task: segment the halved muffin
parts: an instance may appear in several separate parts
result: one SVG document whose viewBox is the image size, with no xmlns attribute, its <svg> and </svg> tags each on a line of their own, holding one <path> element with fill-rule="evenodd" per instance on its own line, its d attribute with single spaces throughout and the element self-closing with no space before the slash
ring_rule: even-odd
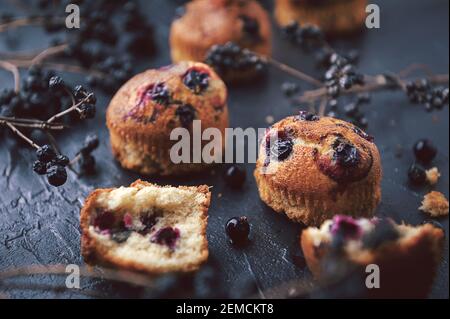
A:
<svg viewBox="0 0 450 319">
<path fill-rule="evenodd" d="M 395 224 L 391 219 L 367 218 L 355 219 L 349 216 L 339 215 L 330 220 L 325 221 L 320 228 L 311 227 L 302 232 L 301 239 L 301 245 L 309 268 L 317 279 L 321 280 L 342 274 L 333 273 L 337 268 L 335 263 L 347 264 L 349 270 L 358 272 L 362 281 L 367 277 L 366 266 L 375 265 L 379 266 L 380 284 L 379 289 L 368 289 L 364 292 L 366 296 L 380 298 L 425 298 L 429 292 L 433 282 L 437 267 L 441 259 L 444 240 L 444 231 L 430 224 L 426 224 L 416 227 L 403 224 Z"/>
<path fill-rule="evenodd" d="M 210 194 L 208 186 L 188 187 L 159 186 L 139 180 L 129 186 L 112 189 L 97 189 L 89 195 L 81 211 L 82 249 L 82 254 L 87 264 L 98 264 L 154 274 L 170 272 L 186 272 L 196 270 L 208 257 L 208 245 L 206 237 L 207 216 L 210 202 Z"/>
</svg>

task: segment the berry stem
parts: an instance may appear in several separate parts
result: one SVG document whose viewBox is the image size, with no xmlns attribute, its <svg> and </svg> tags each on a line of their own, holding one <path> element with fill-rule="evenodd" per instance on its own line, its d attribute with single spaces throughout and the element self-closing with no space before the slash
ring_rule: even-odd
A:
<svg viewBox="0 0 450 319">
<path fill-rule="evenodd" d="M 33 148 L 38 149 L 41 147 L 35 143 L 30 139 L 27 137 L 19 130 L 12 124 L 8 122 L 5 122 L 6 126 L 10 128 L 13 133 L 14 133 L 24 140 L 33 147 Z"/>
<path fill-rule="evenodd" d="M 66 44 L 61 44 L 61 45 L 50 47 L 38 54 L 30 61 L 31 65 L 40 64 L 47 59 L 53 56 L 54 56 L 58 55 L 62 53 L 67 49 L 68 45 Z"/>
<path fill-rule="evenodd" d="M 78 111 L 79 106 L 80 106 L 84 103 L 89 100 L 90 96 L 91 98 L 93 93 L 89 94 L 83 99 L 79 102 L 73 105 L 67 109 L 61 112 L 56 114 L 53 116 L 48 120 L 46 122 L 50 124 L 51 123 L 65 115 L 70 113 L 76 110 Z M 73 99 L 73 96 L 70 92 L 70 94 L 72 97 Z"/>
<path fill-rule="evenodd" d="M 20 90 L 20 75 L 18 67 L 14 64 L 7 61 L 1 61 L 0 59 L 0 68 L 2 68 L 12 73 L 14 78 L 14 89 L 17 94 Z"/>
<path fill-rule="evenodd" d="M 17 118 L 5 117 L 0 116 L 0 124 L 5 125 L 7 124 L 5 123 L 10 123 L 17 127 L 22 127 L 38 129 L 47 130 L 62 130 L 66 128 L 67 128 L 67 126 L 63 124 L 59 123 L 48 123 L 44 121 L 43 121 L 28 119 Z"/>
<path fill-rule="evenodd" d="M 271 65 L 280 70 L 292 76 L 318 87 L 323 87 L 323 83 L 316 79 L 294 68 L 276 60 L 270 57 L 261 57 L 264 59 Z"/>
<path fill-rule="evenodd" d="M 370 79 L 365 85 L 361 86 L 356 86 L 351 89 L 342 91 L 341 95 L 350 95 L 368 92 L 373 92 L 387 90 L 398 89 L 405 90 L 405 86 L 408 81 L 402 80 L 397 76 L 397 80 L 396 87 L 393 87 L 393 83 L 388 80 L 385 75 L 379 75 L 372 77 L 367 77 L 365 78 Z M 299 102 L 312 102 L 317 100 L 321 98 L 327 97 L 327 88 L 320 88 L 315 90 L 305 91 L 298 99 Z M 449 74 L 440 74 L 436 75 L 430 76 L 426 78 L 430 83 L 436 85 L 441 84 L 445 84 L 449 82 Z"/>
<path fill-rule="evenodd" d="M 0 32 L 4 32 L 8 30 L 9 29 L 14 29 L 20 27 L 35 25 L 39 26 L 44 25 L 46 21 L 46 17 L 27 17 L 25 18 L 20 18 L 12 19 L 11 21 L 1 24 L 0 25 Z M 62 23 L 64 22 L 64 18 L 55 18 L 55 22 L 57 19 L 57 21 Z"/>
</svg>

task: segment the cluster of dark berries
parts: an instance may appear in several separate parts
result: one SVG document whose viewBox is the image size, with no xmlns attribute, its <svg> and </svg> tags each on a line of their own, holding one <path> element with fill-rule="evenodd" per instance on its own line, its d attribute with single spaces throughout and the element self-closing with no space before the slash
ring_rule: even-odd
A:
<svg viewBox="0 0 450 319">
<path fill-rule="evenodd" d="M 285 37 L 292 43 L 300 46 L 304 49 L 313 50 L 324 47 L 325 43 L 325 38 L 323 33 L 321 29 L 314 25 L 308 25 L 302 26 L 297 22 L 293 22 L 282 28 L 282 31 Z"/>
<path fill-rule="evenodd" d="M 424 166 L 428 166 L 432 162 L 436 156 L 438 152 L 437 148 L 430 140 L 426 139 L 422 139 L 414 143 L 413 150 L 416 160 L 410 167 L 408 171 L 408 177 L 411 184 L 415 186 L 422 186 L 426 184 L 427 180 L 426 170 L 425 170 Z"/>
<path fill-rule="evenodd" d="M 66 40 L 55 39 L 53 44 L 68 43 L 64 56 L 77 61 L 84 67 L 96 71 L 87 77 L 88 84 L 109 92 L 113 92 L 132 75 L 132 56 L 142 55 L 147 56 L 153 55 L 155 51 L 155 45 L 153 39 L 153 29 L 140 9 L 138 2 L 121 0 L 112 1 L 101 0 L 97 1 L 72 1 L 80 6 L 83 16 L 79 31 L 65 33 Z M 53 21 L 59 22 L 59 26 L 64 26 L 63 22 L 56 20 L 51 14 L 56 11 L 63 12 L 67 1 L 41 1 L 40 10 L 48 13 L 49 27 L 45 28 L 49 32 L 60 31 L 57 24 L 51 27 Z"/>
<path fill-rule="evenodd" d="M 351 89 L 355 85 L 364 85 L 364 75 L 358 72 L 353 64 L 351 63 L 345 58 L 335 53 L 330 56 L 330 67 L 326 72 L 324 76 L 325 83 L 327 90 L 328 95 L 332 98 L 337 98 L 340 94 L 341 90 L 347 90 Z"/>
<path fill-rule="evenodd" d="M 424 105 L 426 110 L 430 112 L 434 110 L 440 110 L 449 103 L 449 88 L 437 87 L 432 87 L 427 79 L 422 79 L 415 82 L 409 82 L 405 85 L 406 93 L 411 103 L 419 103 Z"/>
<path fill-rule="evenodd" d="M 89 134 L 85 139 L 83 146 L 77 155 L 78 163 L 79 170 L 80 174 L 86 175 L 90 175 L 95 174 L 96 170 L 96 162 L 95 158 L 92 154 L 93 151 L 99 147 L 99 141 L 98 136 L 94 134 Z"/>
<path fill-rule="evenodd" d="M 62 155 L 58 155 L 52 147 L 48 145 L 45 145 L 36 150 L 37 160 L 33 164 L 33 169 L 37 174 L 42 175 L 46 175 L 49 183 L 56 187 L 63 185 L 67 181 L 67 177 L 66 166 L 69 165 L 69 157 Z"/>
<path fill-rule="evenodd" d="M 214 45 L 207 54 L 205 62 L 215 69 L 221 75 L 225 75 L 235 72 L 255 72 L 261 74 L 265 73 L 267 69 L 267 62 L 256 54 L 247 49 L 243 49 L 237 45 L 231 42 L 229 42 L 224 45 Z"/>
<path fill-rule="evenodd" d="M 35 66 L 29 69 L 28 73 L 23 79 L 20 92 L 16 92 L 11 89 L 4 89 L 0 94 L 0 112 L 3 117 L 33 118 L 41 120 L 46 120 L 53 114 L 60 112 L 64 106 L 68 106 L 70 100 L 69 96 L 58 90 L 53 89 L 50 85 L 50 79 L 55 75 L 51 72 L 44 72 L 39 67 Z"/>
</svg>

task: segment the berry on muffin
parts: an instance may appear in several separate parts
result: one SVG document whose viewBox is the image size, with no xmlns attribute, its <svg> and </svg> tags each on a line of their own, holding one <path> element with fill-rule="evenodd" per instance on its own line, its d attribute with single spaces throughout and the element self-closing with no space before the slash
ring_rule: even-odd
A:
<svg viewBox="0 0 450 319">
<path fill-rule="evenodd" d="M 437 267 L 441 259 L 444 240 L 444 232 L 430 224 L 426 224 L 416 227 L 402 224 L 397 226 L 391 219 L 368 218 L 355 219 L 349 216 L 337 215 L 331 220 L 325 221 L 320 228 L 310 227 L 303 231 L 301 237 L 301 244 L 308 267 L 317 279 L 326 281 L 340 275 L 335 272 L 354 272 L 364 289 L 363 294 L 368 297 L 385 298 L 426 298 L 433 282 Z M 365 281 L 368 275 L 365 267 L 369 265 L 378 265 L 380 280 L 380 288 L 368 289 L 365 285 Z"/>
<path fill-rule="evenodd" d="M 193 163 L 192 154 L 190 163 L 174 163 L 170 157 L 170 150 L 177 141 L 171 141 L 170 136 L 173 129 L 180 128 L 192 130 L 194 120 L 200 120 L 202 132 L 209 128 L 216 128 L 220 130 L 223 136 L 228 123 L 227 92 L 225 84 L 211 68 L 205 64 L 193 62 L 182 62 L 166 67 L 147 71 L 137 75 L 127 82 L 114 96 L 108 108 L 106 115 L 113 153 L 123 167 L 144 174 L 176 175 L 204 169 L 207 165 L 203 163 Z M 190 148 L 193 153 L 193 142 Z"/>
<path fill-rule="evenodd" d="M 184 13 L 173 22 L 171 27 L 170 38 L 171 54 L 173 62 L 188 61 L 203 61 L 207 58 L 208 52 L 214 45 L 223 45 L 229 42 L 232 42 L 243 48 L 246 48 L 265 56 L 271 56 L 271 26 L 268 14 L 256 0 L 196 0 L 186 4 Z"/>
<path fill-rule="evenodd" d="M 284 212 L 289 219 L 309 225 L 317 225 L 337 214 L 345 214 L 351 212 L 360 217 L 372 216 L 381 198 L 381 190 L 380 186 L 382 171 L 378 149 L 374 143 L 373 138 L 352 124 L 333 118 L 319 116 L 302 111 L 298 116 L 291 116 L 273 125 L 267 132 L 261 144 L 259 156 L 254 174 L 261 199 L 276 212 Z"/>
<path fill-rule="evenodd" d="M 275 16 L 277 21 L 280 26 L 286 26 L 293 22 L 318 26 L 327 34 L 341 34 L 350 33 L 362 29 L 366 16 L 366 10 L 367 0 L 276 0 L 275 9 Z"/>
<path fill-rule="evenodd" d="M 208 246 L 206 236 L 207 217 L 210 201 L 210 194 L 209 189 L 206 185 L 195 187 L 162 187 L 138 180 L 128 187 L 122 187 L 114 189 L 98 189 L 89 195 L 81 211 L 82 247 L 82 254 L 87 264 L 97 264 L 153 274 L 169 272 L 183 272 L 195 270 L 208 258 Z"/>
</svg>

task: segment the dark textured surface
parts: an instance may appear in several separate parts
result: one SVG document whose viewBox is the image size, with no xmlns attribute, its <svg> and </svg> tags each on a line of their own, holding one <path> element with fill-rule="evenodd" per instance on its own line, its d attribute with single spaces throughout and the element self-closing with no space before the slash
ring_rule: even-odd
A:
<svg viewBox="0 0 450 319">
<path fill-rule="evenodd" d="M 285 217 L 274 213 L 260 201 L 252 174 L 254 164 L 246 165 L 248 177 L 243 191 L 230 191 L 224 186 L 220 168 L 210 175 L 188 179 L 165 179 L 144 177 L 122 170 L 112 158 L 104 118 L 105 110 L 110 97 L 101 95 L 96 119 L 73 129 L 57 138 L 65 153 L 72 157 L 87 132 L 97 132 L 101 138 L 101 148 L 95 152 L 99 170 L 95 177 L 77 179 L 73 174 L 69 174 L 69 183 L 56 190 L 31 171 L 34 154 L 30 149 L 13 141 L 0 140 L 0 270 L 22 265 L 67 263 L 83 264 L 80 254 L 79 210 L 85 197 L 93 188 L 126 185 L 138 178 L 164 183 L 193 185 L 202 182 L 214 187 L 208 230 L 211 254 L 221 262 L 228 286 L 234 282 L 237 274 L 246 273 L 254 277 L 261 292 L 291 279 L 307 277 L 310 272 L 298 268 L 292 262 L 292 255 L 298 252 L 298 238 L 301 227 L 288 221 Z M 413 158 L 410 148 L 417 139 L 428 136 L 439 146 L 439 153 L 435 162 L 443 176 L 435 188 L 448 196 L 449 181 L 448 148 L 449 115 L 448 108 L 439 113 L 427 114 L 422 108 L 409 105 L 402 93 L 383 93 L 374 95 L 372 104 L 365 108 L 370 121 L 369 133 L 374 135 L 382 156 L 384 171 L 382 203 L 378 209 L 378 215 L 392 217 L 396 220 L 417 225 L 427 218 L 417 210 L 423 196 L 429 189 L 411 189 L 407 184 L 406 171 Z M 426 63 L 435 73 L 448 73 L 449 64 L 448 21 L 449 2 L 445 0 L 383 1 L 372 1 L 381 5 L 381 29 L 366 32 L 356 38 L 336 41 L 336 46 L 344 48 L 358 48 L 362 54 L 360 65 L 364 73 L 373 74 L 388 71 L 398 71 L 415 62 Z M 290 77 L 277 71 L 271 71 L 266 81 L 254 86 L 231 88 L 229 103 L 232 127 L 266 127 L 265 117 L 270 114 L 277 120 L 296 111 L 282 95 L 279 85 Z M 136 64 L 138 70 L 170 64 L 168 41 L 169 26 L 177 1 L 153 1 L 144 1 L 148 18 L 156 27 L 158 53 L 156 57 Z M 243 250 L 235 250 L 228 244 L 224 229 L 225 220 L 236 215 L 247 215 L 252 225 L 251 244 Z M 7 40 L 16 45 L 15 49 L 45 48 L 48 44 L 39 29 L 26 28 L 0 35 L 0 50 L 5 50 Z M 310 58 L 281 40 L 279 32 L 275 30 L 274 57 L 312 74 L 316 74 Z M 439 298 L 448 298 L 449 291 L 448 264 L 448 237 L 446 236 L 445 252 L 431 296 Z M 87 289 L 98 289 L 101 294 L 113 294 L 110 286 L 97 281 L 82 279 L 82 285 Z M 54 293 L 46 291 L 16 291 L 7 292 L 13 297 L 55 297 Z M 12 87 L 11 75 L 0 71 L 0 87 Z M 401 159 L 395 156 L 396 145 L 402 145 L 405 150 Z M 11 9 L 6 0 L 0 0 L 0 13 Z M 58 282 L 53 278 L 39 277 L 34 282 Z M 440 220 L 448 235 L 448 218 Z M 74 83 L 83 78 L 70 75 L 68 79 Z M 59 296 L 78 297 L 74 292 Z"/>
</svg>

